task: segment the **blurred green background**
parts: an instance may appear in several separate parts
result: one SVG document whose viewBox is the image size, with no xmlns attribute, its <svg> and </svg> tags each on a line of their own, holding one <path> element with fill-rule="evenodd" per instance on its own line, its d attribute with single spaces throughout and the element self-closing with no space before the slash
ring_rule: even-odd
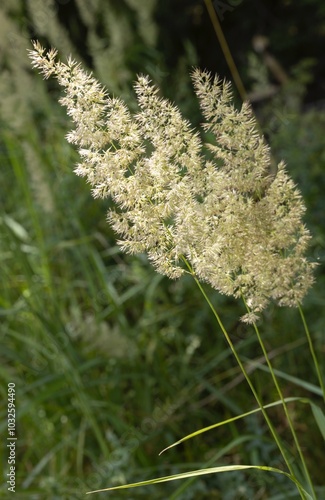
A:
<svg viewBox="0 0 325 500">
<path fill-rule="evenodd" d="M 78 156 L 64 138 L 71 125 L 57 102 L 60 92 L 53 81 L 44 82 L 30 66 L 26 50 L 31 47 L 30 39 L 38 39 L 47 47 L 56 46 L 63 60 L 69 53 L 95 74 L 111 93 L 122 97 L 132 110 L 136 109 L 132 85 L 137 73 L 147 73 L 196 127 L 201 119 L 188 74 L 195 65 L 231 80 L 231 75 L 203 0 L 93 0 L 3 0 L 0 7 L 0 156 L 1 160 L 0 235 L 0 356 L 1 400 L 7 401 L 7 383 L 16 383 L 17 435 L 16 494 L 19 499 L 82 499 L 87 491 L 218 464 L 263 464 L 281 467 L 281 458 L 259 414 L 207 433 L 158 457 L 159 450 L 190 432 L 256 407 L 255 403 L 206 304 L 189 277 L 173 282 L 155 273 L 144 256 L 128 257 L 120 252 L 105 218 L 110 201 L 93 200 L 86 183 L 72 173 Z M 257 117 L 276 159 L 285 159 L 290 175 L 299 185 L 307 205 L 306 222 L 313 235 L 309 258 L 319 261 L 316 284 L 303 303 L 321 363 L 324 358 L 324 265 L 325 255 L 324 201 L 325 179 L 325 3 L 321 0 L 214 0 L 213 5 Z M 104 495 L 100 498 L 209 500 L 297 499 L 297 492 L 287 479 L 255 472 L 205 476 L 194 481 L 176 482 Z M 286 396 L 306 396 L 321 404 L 318 389 L 298 311 L 271 307 L 264 313 L 261 330 Z M 206 288 L 266 404 L 278 399 L 251 328 L 240 323 L 241 305 Z M 289 406 L 315 483 L 319 485 L 319 498 L 324 494 L 324 453 L 320 434 L 309 409 L 297 403 Z M 279 408 L 269 412 L 280 434 L 286 440 L 287 422 Z M 7 416 L 5 404 L 1 410 L 1 432 L 6 436 Z M 4 437 L 1 450 L 4 474 L 8 466 Z M 0 495 L 8 494 L 4 475 Z M 289 452 L 294 449 L 289 437 L 286 442 Z M 235 102 L 240 106 L 240 99 L 234 87 Z"/>
</svg>

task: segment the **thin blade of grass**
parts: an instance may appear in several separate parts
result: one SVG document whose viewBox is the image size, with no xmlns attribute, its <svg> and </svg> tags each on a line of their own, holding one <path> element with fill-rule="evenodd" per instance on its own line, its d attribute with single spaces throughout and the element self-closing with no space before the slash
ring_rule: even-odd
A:
<svg viewBox="0 0 325 500">
<path fill-rule="evenodd" d="M 295 478 L 286 472 L 276 468 L 266 466 L 250 465 L 232 465 L 228 466 L 221 466 L 191 471 L 184 473 L 176 474 L 139 482 L 97 490 L 86 492 L 86 494 L 91 494 L 108 491 L 114 491 L 124 489 L 136 488 L 137 487 L 157 484 L 165 482 L 183 479 L 210 474 L 214 474 L 241 470 L 256 469 L 280 474 L 284 475 L 297 485 L 299 489 L 303 492 L 307 500 L 313 500 L 311 496 L 306 492 Z"/>
<path fill-rule="evenodd" d="M 261 411 L 259 407 L 255 409 L 250 411 L 230 418 L 225 420 L 201 429 L 190 434 L 186 436 L 162 450 L 159 454 L 160 455 L 171 448 L 176 446 L 187 440 L 199 435 L 203 433 L 216 428 L 246 417 L 253 414 Z M 295 397 L 288 397 L 290 398 L 285 398 L 285 402 L 291 402 L 295 401 L 306 402 L 310 402 L 307 400 L 303 400 L 303 398 Z M 264 406 L 264 410 L 275 406 L 281 405 L 283 401 L 279 400 Z"/>
<path fill-rule="evenodd" d="M 310 403 L 311 407 L 315 420 L 322 435 L 325 441 L 325 416 L 320 407 L 314 404 L 315 403 Z"/>
<path fill-rule="evenodd" d="M 278 369 L 274 369 L 274 374 L 278 377 L 288 381 L 310 392 L 319 396 L 322 396 L 322 389 L 318 386 L 294 376 L 288 374 Z M 251 361 L 247 360 L 248 363 L 255 365 L 259 369 L 265 372 L 270 373 L 270 371 L 268 367 L 262 364 L 255 361 Z"/>
</svg>

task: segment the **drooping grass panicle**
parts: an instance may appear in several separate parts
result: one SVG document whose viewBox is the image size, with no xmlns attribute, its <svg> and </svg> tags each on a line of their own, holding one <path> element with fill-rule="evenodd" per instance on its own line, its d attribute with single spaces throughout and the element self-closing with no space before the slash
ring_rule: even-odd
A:
<svg viewBox="0 0 325 500">
<path fill-rule="evenodd" d="M 250 311 L 242 320 L 254 323 L 259 312 L 273 299 L 280 305 L 296 306 L 301 302 L 312 282 L 313 265 L 306 259 L 305 254 L 310 236 L 302 221 L 305 208 L 300 194 L 280 162 L 276 175 L 270 176 L 271 157 L 269 148 L 258 132 L 250 106 L 245 102 L 239 111 L 233 106 L 230 85 L 197 68 L 192 75 L 194 86 L 205 120 L 203 128 L 213 136 L 215 143 L 207 145 L 212 153 L 212 159 L 206 159 L 200 136 L 182 116 L 177 106 L 159 96 L 159 91 L 146 76 L 139 76 L 134 86 L 140 111 L 133 115 L 120 99 L 110 97 L 95 78 L 69 58 L 67 64 L 56 60 L 56 50 L 46 52 L 36 41 L 31 54 L 32 64 L 47 78 L 53 74 L 66 92 L 61 100 L 76 127 L 66 138 L 79 147 L 81 161 L 76 170 L 77 174 L 85 177 L 91 185 L 94 197 L 112 197 L 117 207 L 108 213 L 108 220 L 119 235 L 122 250 L 132 253 L 146 252 L 157 270 L 171 278 L 178 278 L 184 272 L 183 259 L 187 260 L 196 276 L 224 294 L 245 298 Z"/>
</svg>

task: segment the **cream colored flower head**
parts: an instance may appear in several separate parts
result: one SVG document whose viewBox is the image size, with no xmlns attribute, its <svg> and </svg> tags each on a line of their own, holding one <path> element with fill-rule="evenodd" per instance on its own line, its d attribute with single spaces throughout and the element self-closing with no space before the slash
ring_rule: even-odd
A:
<svg viewBox="0 0 325 500">
<path fill-rule="evenodd" d="M 55 50 L 45 51 L 36 41 L 30 55 L 33 64 L 47 78 L 54 75 L 66 93 L 60 100 L 74 124 L 74 128 L 67 136 L 68 141 L 78 146 L 81 160 L 74 171 L 90 183 L 94 197 L 112 197 L 116 208 L 109 211 L 108 220 L 121 238 L 118 242 L 123 250 L 130 253 L 146 252 L 157 271 L 171 278 L 177 278 L 187 271 L 224 294 L 244 298 L 251 312 L 242 318 L 247 322 L 254 322 L 271 299 L 280 305 L 298 306 L 313 281 L 312 270 L 314 266 L 305 257 L 310 236 L 302 221 L 305 208 L 300 194 L 280 162 L 276 176 L 270 176 L 270 151 L 257 131 L 255 120 L 248 104 L 244 103 L 240 111 L 234 108 L 229 85 L 203 71 L 195 70 L 191 76 L 205 121 L 203 128 L 214 139 L 212 144 L 202 144 L 199 134 L 181 114 L 177 107 L 159 95 L 159 91 L 146 76 L 139 76 L 135 86 L 139 110 L 133 115 L 120 99 L 110 97 L 93 76 L 85 72 L 75 61 L 68 59 L 67 64 L 57 61 Z M 211 153 L 208 160 L 204 153 L 206 145 Z"/>
</svg>

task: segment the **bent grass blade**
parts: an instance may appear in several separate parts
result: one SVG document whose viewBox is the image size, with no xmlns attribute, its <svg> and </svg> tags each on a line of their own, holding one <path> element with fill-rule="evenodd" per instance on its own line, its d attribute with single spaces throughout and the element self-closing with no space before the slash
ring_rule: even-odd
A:
<svg viewBox="0 0 325 500">
<path fill-rule="evenodd" d="M 250 411 L 233 417 L 228 419 L 198 430 L 184 437 L 162 450 L 159 454 L 160 455 L 171 448 L 176 446 L 182 443 L 187 440 L 206 432 L 216 428 L 246 417 L 261 411 L 260 407 Z M 295 397 L 289 397 L 284 399 L 285 403 L 296 401 L 307 403 L 311 404 L 309 400 L 305 398 Z M 263 406 L 264 409 L 266 409 L 283 404 L 281 400 L 276 400 L 278 401 Z"/>
<path fill-rule="evenodd" d="M 309 493 L 304 490 L 299 482 L 294 477 L 287 473 L 276 468 L 264 466 L 246 465 L 232 465 L 228 466 L 222 466 L 205 469 L 191 471 L 187 472 L 144 481 L 123 485 L 88 492 L 85 494 L 91 494 L 103 492 L 114 491 L 124 489 L 134 488 L 142 486 L 152 485 L 165 482 L 205 475 L 242 470 L 252 469 L 256 469 L 280 474 L 284 475 L 297 485 L 300 490 L 305 496 L 306 500 L 313 500 Z"/>
</svg>

